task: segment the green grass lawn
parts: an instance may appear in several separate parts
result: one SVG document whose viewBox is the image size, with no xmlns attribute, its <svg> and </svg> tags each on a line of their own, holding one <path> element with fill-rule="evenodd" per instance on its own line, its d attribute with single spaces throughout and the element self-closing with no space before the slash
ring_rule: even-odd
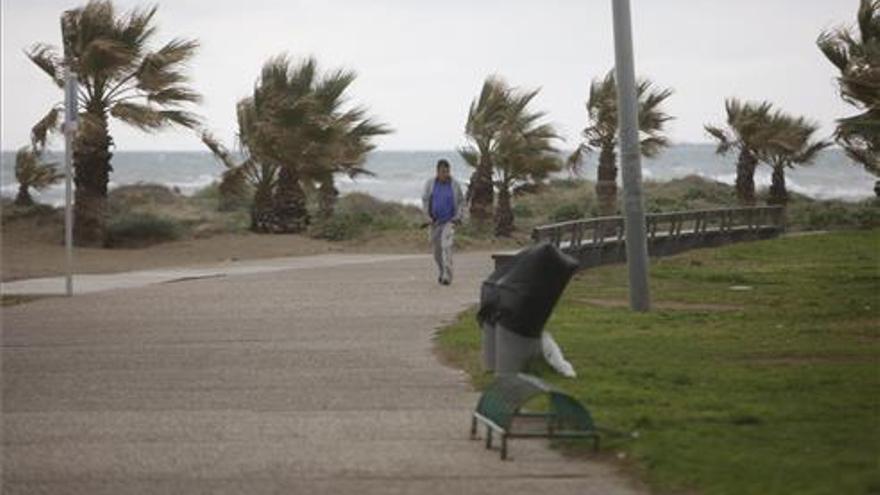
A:
<svg viewBox="0 0 880 495">
<path fill-rule="evenodd" d="M 655 310 L 641 315 L 613 305 L 626 301 L 626 267 L 611 266 L 583 271 L 571 283 L 547 325 L 580 375 L 570 381 L 539 367 L 543 378 L 584 401 L 600 425 L 627 432 L 638 432 L 637 437 L 607 438 L 603 451 L 625 453 L 640 476 L 659 491 L 713 494 L 853 494 L 880 493 L 880 230 L 793 237 L 696 251 L 652 262 L 651 279 Z M 471 310 L 438 336 L 439 348 L 448 361 L 470 372 L 479 388 L 492 378 L 479 370 L 479 333 Z"/>
</svg>

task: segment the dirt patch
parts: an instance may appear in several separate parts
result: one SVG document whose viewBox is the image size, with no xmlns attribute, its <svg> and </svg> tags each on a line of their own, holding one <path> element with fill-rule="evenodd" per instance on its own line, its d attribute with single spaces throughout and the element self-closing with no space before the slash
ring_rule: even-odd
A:
<svg viewBox="0 0 880 495">
<path fill-rule="evenodd" d="M 652 308 L 664 310 L 703 311 L 713 311 L 717 312 L 728 311 L 736 311 L 746 309 L 742 305 L 729 305 L 702 303 L 688 303 L 669 301 L 656 301 L 652 303 Z M 629 308 L 629 301 L 618 299 L 605 299 L 583 298 L 575 300 L 578 302 L 600 307 L 613 308 Z"/>
<path fill-rule="evenodd" d="M 844 355 L 814 355 L 782 356 L 752 356 L 744 358 L 743 361 L 749 364 L 772 366 L 796 366 L 826 364 L 857 363 L 876 363 L 880 364 L 880 357 L 876 356 L 856 355 Z"/>
<path fill-rule="evenodd" d="M 321 240 L 302 235 L 266 235 L 250 233 L 228 233 L 156 244 L 146 247 L 122 249 L 76 248 L 74 252 L 74 272 L 80 274 L 109 273 L 219 263 L 224 262 L 337 253 L 368 254 L 428 254 L 430 250 L 425 230 L 392 231 L 375 234 L 363 239 L 339 242 Z M 24 279 L 64 275 L 66 268 L 61 224 L 59 219 L 39 221 L 29 218 L 6 220 L 2 227 L 2 250 L 0 254 L 0 279 L 5 282 Z M 462 238 L 458 252 L 491 251 L 510 245 L 516 241 L 474 240 Z"/>
<path fill-rule="evenodd" d="M 28 295 L 2 295 L 0 298 L 0 307 L 6 307 L 18 305 L 23 304 L 50 297 L 58 297 L 56 296 Z"/>
</svg>

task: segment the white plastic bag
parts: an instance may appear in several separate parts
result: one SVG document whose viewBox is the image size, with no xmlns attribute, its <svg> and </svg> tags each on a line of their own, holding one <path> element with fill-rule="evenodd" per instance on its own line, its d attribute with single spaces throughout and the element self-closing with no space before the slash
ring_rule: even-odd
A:
<svg viewBox="0 0 880 495">
<path fill-rule="evenodd" d="M 577 376 L 576 372 L 570 362 L 565 359 L 559 346 L 548 331 L 542 332 L 541 342 L 543 355 L 546 361 L 551 367 L 562 375 L 568 378 L 573 378 Z"/>
</svg>

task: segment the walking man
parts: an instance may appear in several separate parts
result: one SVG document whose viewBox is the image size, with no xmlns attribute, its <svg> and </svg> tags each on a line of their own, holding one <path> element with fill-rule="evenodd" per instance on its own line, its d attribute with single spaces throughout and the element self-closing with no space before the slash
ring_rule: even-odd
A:
<svg viewBox="0 0 880 495">
<path fill-rule="evenodd" d="M 452 252 L 453 246 L 455 225 L 460 224 L 464 207 L 464 197 L 459 182 L 452 178 L 449 161 L 442 159 L 437 162 L 435 177 L 427 181 L 424 187 L 422 198 L 423 209 L 430 219 L 430 240 L 433 247 L 434 257 L 439 270 L 438 282 L 443 285 L 448 285 L 452 282 L 453 272 Z"/>
</svg>

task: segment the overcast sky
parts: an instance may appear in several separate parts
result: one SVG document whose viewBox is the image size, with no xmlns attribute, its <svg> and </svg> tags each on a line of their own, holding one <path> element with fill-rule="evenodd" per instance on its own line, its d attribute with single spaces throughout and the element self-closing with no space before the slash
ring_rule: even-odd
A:
<svg viewBox="0 0 880 495">
<path fill-rule="evenodd" d="M 158 43 L 176 36 L 198 38 L 203 46 L 191 66 L 193 86 L 205 96 L 199 111 L 207 127 L 229 142 L 235 136 L 234 104 L 251 90 L 263 61 L 285 51 L 295 58 L 314 54 L 323 68 L 347 67 L 360 74 L 350 93 L 355 102 L 368 105 L 374 115 L 397 130 L 379 141 L 381 149 L 450 149 L 462 144 L 467 109 L 486 75 L 499 74 L 515 86 L 543 88 L 535 107 L 546 111 L 573 147 L 585 122 L 584 102 L 590 79 L 603 75 L 614 64 L 610 0 L 470 0 L 363 0 L 175 0 L 160 3 Z M 824 135 L 831 132 L 835 118 L 853 112 L 836 95 L 833 69 L 814 45 L 819 31 L 853 22 L 858 0 L 632 0 L 637 72 L 675 91 L 666 108 L 676 119 L 669 128 L 675 142 L 706 142 L 703 124 L 723 120 L 723 98 L 768 99 L 788 111 L 810 117 L 821 124 Z M 30 127 L 62 94 L 21 52 L 36 41 L 59 44 L 59 13 L 83 3 L 59 0 L 2 0 L 2 150 L 25 145 Z M 202 146 L 192 131 L 170 130 L 148 135 L 116 123 L 111 129 L 118 150 L 202 150 Z M 125 9 L 146 2 L 121 0 L 115 3 Z"/>
</svg>

